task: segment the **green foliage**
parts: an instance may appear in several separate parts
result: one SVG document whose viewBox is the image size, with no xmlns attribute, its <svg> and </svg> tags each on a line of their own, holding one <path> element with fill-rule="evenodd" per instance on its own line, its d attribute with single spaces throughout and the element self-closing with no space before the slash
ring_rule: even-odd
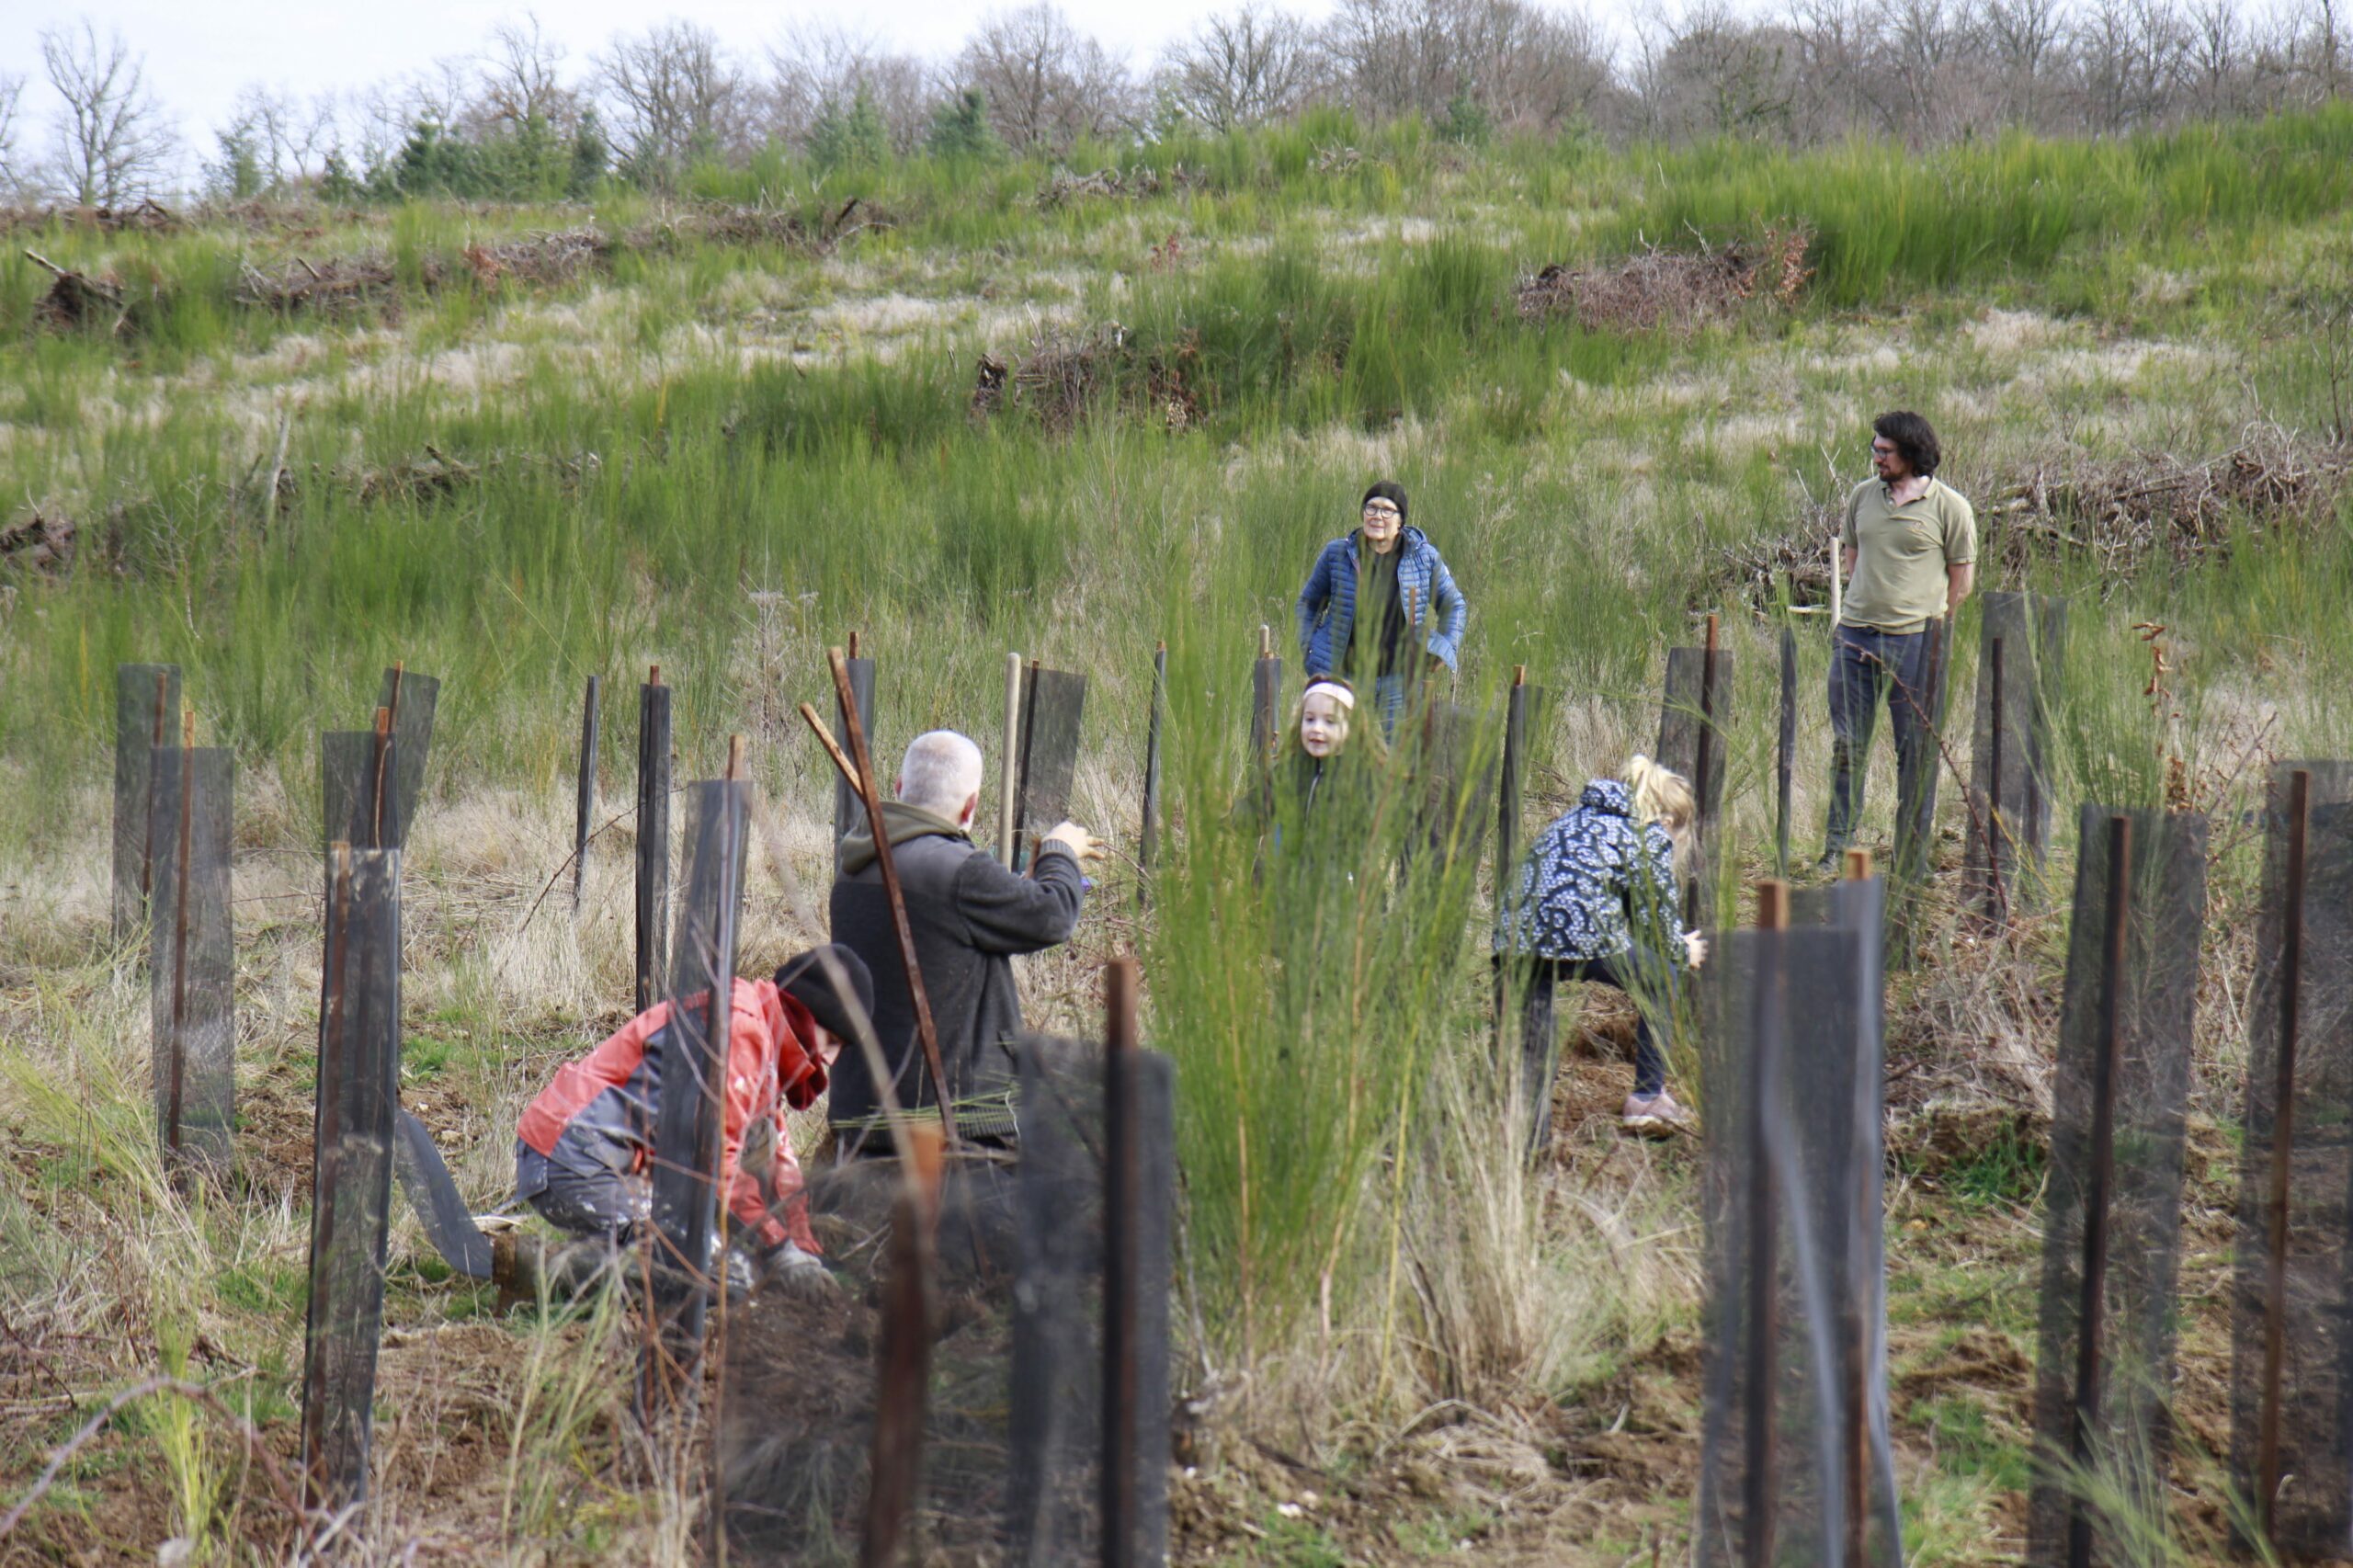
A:
<svg viewBox="0 0 2353 1568">
<path fill-rule="evenodd" d="M 1483 104 L 1466 88 L 1458 92 L 1449 101 L 1438 129 L 1440 136 L 1449 141 L 1468 145 L 1483 145 L 1492 139 L 1495 128 L 1493 118 Z"/>
<path fill-rule="evenodd" d="M 813 124 L 809 137 L 809 157 L 820 172 L 878 169 L 890 159 L 889 132 L 867 86 L 861 81 L 847 108 L 836 100 L 828 101 Z"/>
<path fill-rule="evenodd" d="M 962 88 L 935 110 L 925 138 L 925 149 L 931 157 L 949 163 L 991 162 L 1004 155 L 1005 148 L 989 119 L 983 96 L 978 88 Z"/>
<path fill-rule="evenodd" d="M 231 200 L 244 200 L 260 193 L 267 182 L 261 164 L 257 140 L 249 128 L 240 125 L 218 132 L 219 159 L 205 167 L 206 181 L 212 193 Z"/>
</svg>

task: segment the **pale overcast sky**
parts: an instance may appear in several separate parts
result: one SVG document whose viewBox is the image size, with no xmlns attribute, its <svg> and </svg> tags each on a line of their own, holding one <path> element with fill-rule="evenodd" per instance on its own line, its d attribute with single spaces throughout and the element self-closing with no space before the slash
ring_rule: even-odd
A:
<svg viewBox="0 0 2353 1568">
<path fill-rule="evenodd" d="M 845 22 L 897 49 L 934 58 L 949 54 L 990 7 L 943 0 L 871 0 L 847 8 L 803 1 L 697 0 L 666 12 L 619 0 L 559 0 L 536 6 L 468 4 L 461 0 L 245 0 L 233 4 L 194 5 L 186 0 L 98 0 L 74 7 L 51 9 L 29 0 L 8 0 L 0 6 L 0 74 L 27 78 L 18 146 L 38 153 L 56 102 L 42 80 L 37 34 L 46 26 L 76 26 L 86 17 L 102 35 L 115 29 L 145 55 L 149 84 L 180 120 L 180 131 L 194 151 L 210 156 L 212 136 L 242 85 L 257 80 L 307 97 L 326 90 L 347 92 L 427 68 L 438 58 L 475 53 L 499 21 L 535 13 L 545 34 L 565 46 L 573 79 L 616 31 L 638 31 L 672 14 L 707 27 L 752 61 L 790 25 Z M 1159 45 L 1233 0 L 1175 0 L 1150 7 L 1127 0 L 1061 0 L 1074 26 L 1145 65 Z M 1286 8 L 1317 17 L 1329 9 L 1324 0 L 1297 0 Z"/>
</svg>

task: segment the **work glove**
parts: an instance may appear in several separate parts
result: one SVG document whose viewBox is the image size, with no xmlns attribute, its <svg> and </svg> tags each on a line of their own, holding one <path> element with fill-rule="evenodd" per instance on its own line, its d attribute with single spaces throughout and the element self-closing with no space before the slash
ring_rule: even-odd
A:
<svg viewBox="0 0 2353 1568">
<path fill-rule="evenodd" d="M 1042 837 L 1040 842 L 1040 852 L 1049 847 L 1058 847 L 1070 854 L 1084 869 L 1092 869 L 1102 862 L 1105 853 L 1102 843 L 1077 823 L 1065 820 Z"/>
<path fill-rule="evenodd" d="M 789 1239 L 761 1255 L 758 1263 L 759 1282 L 762 1288 L 782 1283 L 831 1285 L 836 1282 L 820 1259 Z"/>
</svg>

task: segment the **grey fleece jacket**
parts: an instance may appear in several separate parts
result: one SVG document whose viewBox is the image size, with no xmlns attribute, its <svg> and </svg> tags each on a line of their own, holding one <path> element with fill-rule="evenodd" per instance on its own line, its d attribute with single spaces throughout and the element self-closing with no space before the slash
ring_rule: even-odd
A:
<svg viewBox="0 0 2353 1568">
<path fill-rule="evenodd" d="M 951 822 L 900 802 L 886 802 L 884 815 L 961 1135 L 994 1140 L 1013 1139 L 1013 1063 L 1002 1042 L 1021 1032 L 1024 1021 L 1009 957 L 1049 948 L 1069 939 L 1085 898 L 1081 869 L 1072 855 L 1050 846 L 1040 850 L 1031 877 L 1018 876 L 976 847 Z M 874 977 L 876 1034 L 903 1107 L 935 1104 L 920 1059 L 913 1005 L 870 834 L 860 830 L 843 839 L 842 871 L 830 894 L 832 937 L 859 953 Z M 854 1048 L 843 1051 L 832 1072 L 828 1118 L 847 1142 L 877 1121 L 881 1106 L 864 1055 Z"/>
</svg>

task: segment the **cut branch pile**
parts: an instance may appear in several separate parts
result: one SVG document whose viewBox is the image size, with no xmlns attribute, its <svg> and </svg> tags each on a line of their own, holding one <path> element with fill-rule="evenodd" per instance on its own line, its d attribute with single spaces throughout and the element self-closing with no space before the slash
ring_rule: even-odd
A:
<svg viewBox="0 0 2353 1568">
<path fill-rule="evenodd" d="M 2159 553 L 2177 563 L 2223 556 L 2245 535 L 2293 528 L 2331 512 L 2353 483 L 2353 448 L 2304 442 L 2275 426 L 2251 427 L 2237 448 L 2200 461 L 2187 461 L 2167 452 L 2098 462 L 2062 458 L 2041 461 L 1981 507 L 1981 529 L 1994 541 L 2006 566 L 2023 566 L 2040 553 L 2072 551 L 2089 555 L 2110 579 L 2128 574 Z"/>
<path fill-rule="evenodd" d="M 89 229 L 104 233 L 170 231 L 183 226 L 181 219 L 152 199 L 121 208 L 71 205 L 0 207 L 0 232 L 32 231 L 54 225 Z"/>
<path fill-rule="evenodd" d="M 237 297 L 241 303 L 283 314 L 305 310 L 331 315 L 347 315 L 369 310 L 398 308 L 398 278 L 390 256 L 381 251 L 329 258 L 316 264 L 300 256 L 276 272 L 266 272 L 246 264 Z M 429 256 L 425 262 L 425 277 L 428 289 L 441 281 L 441 266 Z"/>
<path fill-rule="evenodd" d="M 569 489 L 601 471 L 601 457 L 590 450 L 563 459 L 536 454 L 514 456 L 497 452 L 476 462 L 455 458 L 426 443 L 420 457 L 401 460 L 384 466 L 332 471 L 331 479 L 352 491 L 362 503 L 396 502 L 426 503 L 444 501 L 482 482 L 488 474 L 504 469 L 540 467 L 552 473 Z M 290 489 L 293 477 L 290 472 L 279 481 L 281 496 Z"/>
<path fill-rule="evenodd" d="M 58 329 L 74 329 L 104 322 L 109 334 L 119 333 L 131 314 L 119 282 L 108 277 L 95 277 L 62 267 L 36 252 L 26 249 L 24 256 L 51 274 L 53 282 L 35 308 L 35 319 Z"/>
<path fill-rule="evenodd" d="M 0 562 L 22 569 L 46 572 L 62 570 L 71 563 L 75 549 L 76 524 L 66 517 L 46 514 L 36 506 L 28 516 L 0 528 Z"/>
<path fill-rule="evenodd" d="M 1114 322 L 1081 336 L 1046 328 L 1034 338 L 1029 352 L 1007 361 L 983 355 L 971 407 L 976 417 L 1014 410 L 1029 414 L 1050 431 L 1063 434 L 1074 427 L 1097 392 L 1111 382 L 1126 349 L 1125 331 Z"/>
<path fill-rule="evenodd" d="M 539 285 L 553 285 L 570 281 L 585 269 L 605 267 L 609 261 L 614 244 L 594 228 L 536 233 L 520 239 L 494 244 L 468 244 L 460 253 L 475 281 L 490 287 L 510 278 Z"/>
<path fill-rule="evenodd" d="M 1568 317 L 1588 330 L 1665 330 L 1686 332 L 1734 315 L 1750 301 L 1761 297 L 1785 306 L 1794 304 L 1813 274 L 1804 258 L 1813 234 L 1802 226 L 1768 230 L 1757 243 L 1736 241 L 1719 249 L 1701 241 L 1697 250 L 1671 252 L 1650 247 L 1615 265 L 1595 268 L 1570 268 L 1555 263 L 1520 282 L 1516 292 L 1518 313 L 1529 324 Z"/>
<path fill-rule="evenodd" d="M 2013 575 L 2047 556 L 2072 552 L 2093 560 L 2108 584 L 2122 583 L 2155 557 L 2179 563 L 2222 559 L 2248 536 L 2295 530 L 2330 515 L 2353 488 L 2353 447 L 2301 440 L 2275 426 L 2249 428 L 2237 447 L 2200 461 L 2165 453 L 2097 460 L 2068 453 L 2040 460 L 2029 470 L 1976 496 L 1982 561 L 1995 561 Z M 1722 548 L 1707 594 L 1712 598 L 1729 591 L 1762 613 L 1772 609 L 1786 581 L 1793 605 L 1826 605 L 1829 598 L 1829 542 L 1839 524 L 1838 502 L 1809 503 L 1792 530 Z"/>
<path fill-rule="evenodd" d="M 1126 171 L 1107 167 L 1082 176 L 1058 168 L 1036 194 L 1035 202 L 1040 210 L 1051 210 L 1078 200 L 1089 199 L 1139 199 L 1160 194 L 1163 190 L 1180 191 L 1200 187 L 1207 180 L 1200 171 L 1188 169 L 1179 162 L 1165 174 L 1148 166 Z"/>
<path fill-rule="evenodd" d="M 1039 331 L 1026 354 L 1003 358 L 985 353 L 980 358 L 970 409 L 975 420 L 1015 410 L 1030 415 L 1051 433 L 1064 434 L 1074 428 L 1108 391 L 1115 394 L 1125 411 L 1158 421 L 1170 430 L 1181 430 L 1197 423 L 1205 412 L 1194 374 L 1199 356 L 1198 337 L 1188 333 L 1168 355 L 1142 356 L 1121 324 L 1112 321 L 1081 335 L 1050 327 Z"/>
</svg>

